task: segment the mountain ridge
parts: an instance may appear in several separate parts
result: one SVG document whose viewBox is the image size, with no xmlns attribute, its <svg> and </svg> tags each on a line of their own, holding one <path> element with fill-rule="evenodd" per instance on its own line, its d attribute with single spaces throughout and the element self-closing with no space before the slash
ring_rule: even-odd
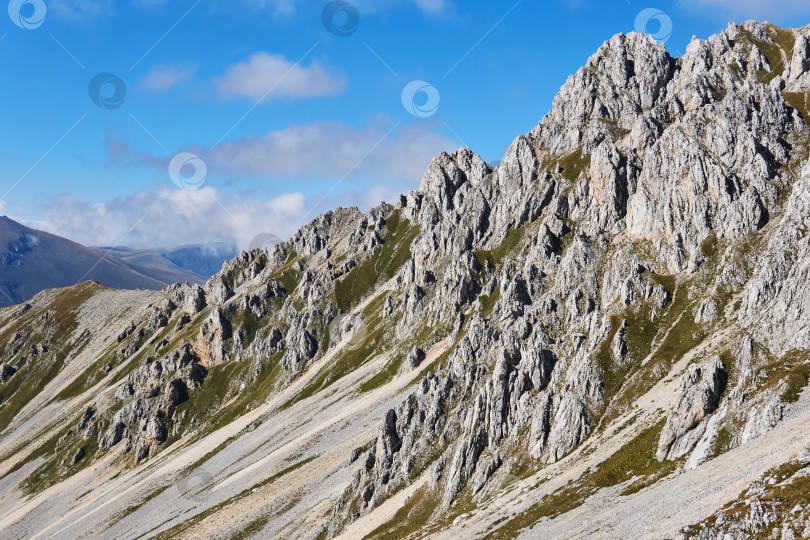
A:
<svg viewBox="0 0 810 540">
<path fill-rule="evenodd" d="M 418 190 L 364 213 L 352 208 L 327 212 L 272 249 L 241 253 L 203 285 L 178 285 L 153 293 L 101 290 L 92 284 L 41 294 L 28 306 L 0 311 L 0 418 L 7 425 L 0 433 L 0 529 L 17 536 L 214 537 L 531 537 L 539 534 L 719 538 L 757 533 L 802 536 L 810 525 L 806 494 L 810 438 L 801 428 L 810 418 L 810 296 L 805 291 L 810 265 L 810 114 L 810 27 L 788 30 L 750 21 L 702 41 L 695 39 L 677 60 L 649 36 L 633 33 L 610 38 L 564 85 L 538 127 L 514 141 L 496 168 L 466 148 L 434 158 Z M 745 506 L 738 496 L 743 486 L 758 504 Z M 799 506 L 774 504 L 777 493 Z M 83 487 L 75 502 L 60 496 Z"/>
</svg>

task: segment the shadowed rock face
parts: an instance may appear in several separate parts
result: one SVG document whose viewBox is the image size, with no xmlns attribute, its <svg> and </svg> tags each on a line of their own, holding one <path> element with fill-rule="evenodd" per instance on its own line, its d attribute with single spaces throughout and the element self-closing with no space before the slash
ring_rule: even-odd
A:
<svg viewBox="0 0 810 540">
<path fill-rule="evenodd" d="M 49 430 L 60 442 L 38 466 L 38 485 L 57 485 L 114 451 L 106 467 L 181 461 L 182 471 L 203 465 L 178 457 L 186 450 L 211 462 L 202 475 L 222 481 L 198 510 L 165 500 L 180 526 L 208 509 L 214 517 L 193 534 L 242 534 L 223 511 L 243 498 L 261 506 L 276 488 L 263 485 L 245 495 L 243 481 L 223 482 L 250 464 L 267 480 L 280 478 L 261 468 L 261 460 L 284 450 L 286 467 L 313 465 L 300 479 L 289 514 L 268 503 L 263 528 L 268 535 L 339 535 L 418 482 L 410 531 L 427 526 L 445 530 L 462 509 L 481 525 L 470 536 L 513 524 L 489 505 L 514 482 L 538 474 L 524 489 L 541 490 L 545 471 L 582 467 L 578 494 L 623 484 L 636 488 L 709 461 L 762 436 L 781 422 L 787 404 L 796 401 L 808 377 L 810 210 L 808 29 L 788 31 L 749 22 L 703 41 L 695 39 L 678 60 L 647 35 L 613 36 L 563 85 L 548 114 L 531 133 L 517 138 L 495 168 L 467 148 L 435 157 L 417 190 L 365 213 L 349 208 L 326 213 L 271 250 L 241 253 L 203 285 L 174 285 L 117 315 L 105 315 L 107 330 L 67 323 L 87 312 L 100 319 L 99 292 L 59 302 L 47 294 L 6 313 L 0 335 L 3 384 L 20 388 L 14 381 L 49 380 L 76 414 L 65 413 Z M 56 398 L 46 394 L 27 408 L 9 392 L 1 395 L 10 423 L 3 437 L 20 437 L 20 425 Z M 227 433 L 220 447 L 198 446 L 217 429 Z M 61 363 L 83 374 L 74 380 L 46 368 Z M 351 440 L 350 460 L 330 454 Z M 359 427 L 340 431 L 345 414 Z M 238 419 L 256 413 L 246 429 Z M 317 506 L 323 518 L 305 520 Z M 165 532 L 170 524 L 151 524 Z"/>
</svg>

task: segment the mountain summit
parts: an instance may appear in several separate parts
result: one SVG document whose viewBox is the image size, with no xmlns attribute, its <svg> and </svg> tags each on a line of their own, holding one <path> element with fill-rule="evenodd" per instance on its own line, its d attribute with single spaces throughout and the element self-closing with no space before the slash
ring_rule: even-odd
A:
<svg viewBox="0 0 810 540">
<path fill-rule="evenodd" d="M 461 538 L 566 537 L 802 537 L 810 531 L 807 476 L 810 471 L 810 293 L 810 27 L 788 30 L 749 21 L 706 40 L 694 39 L 678 59 L 648 36 L 634 33 L 612 37 L 563 85 L 548 114 L 531 133 L 516 138 L 496 168 L 467 148 L 435 157 L 417 190 L 365 213 L 353 208 L 327 212 L 269 251 L 243 252 L 203 285 L 176 285 L 157 292 L 107 290 L 92 282 L 40 294 L 28 304 L 0 311 L 0 532 L 9 537 Z"/>
</svg>

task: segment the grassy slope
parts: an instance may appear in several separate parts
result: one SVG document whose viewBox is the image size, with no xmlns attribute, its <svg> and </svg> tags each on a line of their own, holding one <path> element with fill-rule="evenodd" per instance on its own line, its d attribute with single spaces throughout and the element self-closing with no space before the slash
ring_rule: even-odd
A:
<svg viewBox="0 0 810 540">
<path fill-rule="evenodd" d="M 384 282 L 393 277 L 411 256 L 410 246 L 419 233 L 419 227 L 411 224 L 401 216 L 400 211 L 394 211 L 386 220 L 386 227 L 387 231 L 382 246 L 378 248 L 370 258 L 363 261 L 335 284 L 336 301 L 343 312 L 347 312 L 369 293 L 376 284 Z"/>
</svg>

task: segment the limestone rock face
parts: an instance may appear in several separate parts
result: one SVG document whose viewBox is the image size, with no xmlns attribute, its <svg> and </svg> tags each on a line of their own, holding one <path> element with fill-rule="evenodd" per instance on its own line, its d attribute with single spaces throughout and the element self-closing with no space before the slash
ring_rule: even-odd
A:
<svg viewBox="0 0 810 540">
<path fill-rule="evenodd" d="M 436 157 L 422 181 L 421 190 L 401 199 L 399 208 L 423 227 L 412 248 L 414 262 L 400 278 L 406 293 L 404 321 L 417 322 L 419 310 L 440 311 L 449 301 L 458 308 L 492 302 L 491 315 L 463 323 L 466 333 L 447 362 L 439 404 L 464 396 L 452 418 L 441 409 L 429 412 L 444 419 L 442 440 L 451 440 L 433 470 L 446 508 L 471 481 L 477 493 L 504 463 L 503 451 L 515 444 L 539 463 L 558 462 L 592 434 L 602 409 L 611 407 L 614 373 L 649 372 L 661 379 L 669 367 L 646 367 L 645 355 L 673 361 L 655 350 L 686 326 L 689 340 L 729 321 L 728 292 L 762 284 L 738 304 L 737 321 L 754 321 L 747 304 L 761 306 L 762 297 L 772 298 L 803 325 L 807 311 L 780 289 L 805 253 L 796 253 L 798 222 L 775 227 L 768 254 L 790 253 L 788 262 L 761 266 L 762 276 L 746 284 L 737 245 L 768 227 L 776 209 L 785 204 L 791 220 L 807 214 L 797 193 L 784 203 L 779 196 L 791 182 L 803 185 L 796 172 L 797 157 L 789 140 L 806 140 L 808 130 L 783 93 L 788 84 L 800 89 L 807 72 L 807 43 L 798 36 L 782 85 L 762 83 L 762 73 L 776 69 L 754 43 L 776 43 L 771 27 L 750 22 L 703 41 L 695 39 L 678 60 L 648 36 L 633 33 L 612 38 L 562 87 L 549 113 L 530 134 L 516 138 L 497 167 L 486 166 L 467 149 Z M 716 424 L 707 429 L 713 414 L 733 414 L 722 402 L 728 376 L 723 362 L 716 357 L 689 365 L 672 400 L 656 453 L 660 461 L 685 456 L 701 441 L 701 453 L 718 435 Z M 356 478 L 350 490 L 374 484 L 366 509 L 408 480 L 409 464 L 421 462 L 420 447 L 407 442 L 414 434 L 396 431 L 403 444 Z M 642 309 L 657 333 L 639 339 L 638 321 L 626 316 Z M 382 439 L 414 414 L 400 409 L 377 438 Z M 779 419 L 765 412 L 750 415 L 750 432 L 760 434 L 755 418 L 770 426 Z M 770 337 L 758 332 L 757 339 L 771 343 L 798 333 L 771 327 Z M 631 245 L 652 246 L 653 257 L 632 255 Z M 506 249 L 524 227 L 533 232 Z M 698 274 L 709 286 L 697 287 L 690 276 Z M 768 325 L 787 324 L 789 317 L 779 315 Z M 425 275 L 443 284 L 434 292 Z M 469 280 L 469 269 L 488 278 Z M 513 248 L 504 261 L 495 254 Z M 734 445 L 751 439 L 741 433 Z M 520 430 L 526 434 L 521 442 L 513 439 Z"/>
<path fill-rule="evenodd" d="M 719 358 L 702 365 L 692 366 L 682 377 L 680 386 L 660 437 L 656 456 L 659 460 L 668 459 L 675 459 L 691 451 L 705 430 L 707 417 L 716 410 L 719 403 L 720 396 L 725 389 L 727 380 L 725 368 Z"/>
<path fill-rule="evenodd" d="M 0 311 L 0 412 L 18 436 L 27 425 L 39 428 L 19 441 L 0 437 L 0 463 L 5 448 L 39 449 L 42 441 L 58 441 L 36 478 L 63 478 L 101 463 L 139 467 L 121 479 L 140 478 L 150 462 L 176 479 L 191 474 L 185 467 L 208 455 L 198 472 L 221 480 L 248 467 L 275 481 L 245 493 L 244 478 L 217 484 L 210 502 L 168 503 L 179 519 L 197 519 L 189 511 L 210 512 L 197 525 L 228 523 L 236 509 L 262 514 L 240 517 L 239 530 L 212 530 L 211 536 L 239 536 L 246 525 L 267 524 L 262 536 L 335 537 L 372 514 L 381 503 L 426 504 L 410 513 L 449 535 L 447 512 L 473 507 L 454 519 L 462 537 L 486 536 L 524 502 L 555 493 L 554 475 L 582 470 L 565 481 L 588 483 L 603 462 L 628 444 L 643 445 L 645 471 L 631 470 L 593 500 L 661 480 L 658 472 L 693 470 L 743 445 L 758 444 L 802 409 L 810 347 L 810 107 L 810 29 L 784 30 L 750 21 L 705 40 L 694 39 L 678 59 L 649 36 L 633 33 L 611 37 L 561 88 L 548 113 L 530 133 L 516 136 L 497 165 L 488 164 L 469 148 L 438 155 L 429 166 L 418 189 L 367 211 L 339 208 L 313 219 L 288 240 L 267 249 L 241 253 L 203 286 L 177 285 L 116 304 L 102 299 L 125 293 L 82 289 L 44 294 L 32 304 Z M 40 388 L 34 405 L 12 394 L 18 388 Z M 585 485 L 577 493 L 588 497 L 606 486 Z M 40 421 L 47 413 L 63 415 L 48 428 Z M 490 506 L 508 500 L 509 515 Z M 464 529 L 466 521 L 482 520 L 479 528 Z"/>
</svg>

